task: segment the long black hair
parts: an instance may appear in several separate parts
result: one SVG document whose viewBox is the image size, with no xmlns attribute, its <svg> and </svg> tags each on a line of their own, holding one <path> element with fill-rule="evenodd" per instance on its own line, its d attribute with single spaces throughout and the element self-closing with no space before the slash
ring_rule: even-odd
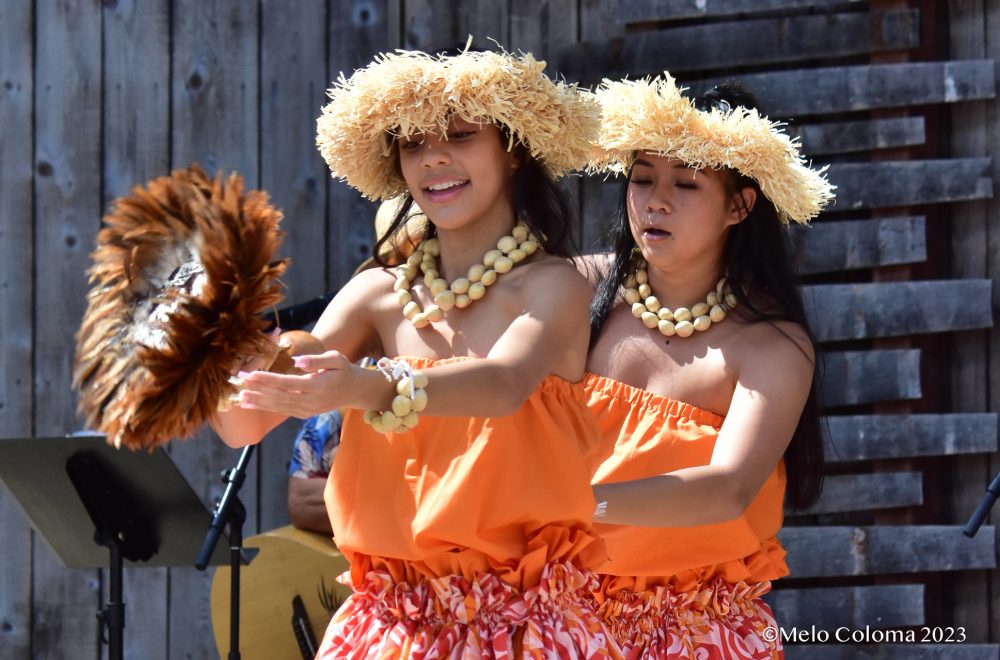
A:
<svg viewBox="0 0 1000 660">
<path fill-rule="evenodd" d="M 577 255 L 573 237 L 573 228 L 577 225 L 575 208 L 569 201 L 569 195 L 564 186 L 556 181 L 540 161 L 533 157 L 525 145 L 511 138 L 511 128 L 497 123 L 503 145 L 514 143 L 513 151 L 517 154 L 519 165 L 512 176 L 511 182 L 513 211 L 516 218 L 524 221 L 541 242 L 541 247 L 551 255 L 567 258 Z M 395 236 L 408 216 L 413 203 L 412 195 L 407 191 L 392 224 L 372 248 L 372 255 L 375 261 L 384 267 L 397 264 L 386 262 L 381 254 L 383 245 L 400 239 Z M 471 47 L 466 44 L 454 44 L 446 48 L 434 50 L 435 54 L 450 57 L 459 55 L 463 52 L 484 52 L 483 48 Z M 422 235 L 428 238 L 436 236 L 436 229 L 428 219 Z M 394 163 L 400 177 L 398 154 Z"/>
<path fill-rule="evenodd" d="M 753 180 L 733 170 L 721 170 L 727 193 L 732 197 L 748 186 L 756 191 L 756 202 L 744 220 L 730 228 L 723 255 L 727 283 L 736 297 L 740 314 L 752 322 L 786 321 L 799 325 L 807 334 L 814 347 L 816 342 L 807 320 L 788 246 L 787 227 L 782 223 L 774 206 Z M 788 484 L 785 501 L 793 508 L 804 508 L 816 500 L 822 487 L 824 454 L 817 397 L 820 370 L 817 366 L 812 387 L 794 434 L 784 454 Z M 607 319 L 619 299 L 622 284 L 633 268 L 634 253 L 637 247 L 628 219 L 627 198 L 631 171 L 621 187 L 618 207 L 610 234 L 613 256 L 609 271 L 602 277 L 591 305 L 591 347 L 596 342 Z M 716 108 L 724 110 L 738 106 L 753 108 L 757 105 L 751 94 L 735 84 L 727 83 L 718 86 L 694 102 L 701 111 Z"/>
</svg>

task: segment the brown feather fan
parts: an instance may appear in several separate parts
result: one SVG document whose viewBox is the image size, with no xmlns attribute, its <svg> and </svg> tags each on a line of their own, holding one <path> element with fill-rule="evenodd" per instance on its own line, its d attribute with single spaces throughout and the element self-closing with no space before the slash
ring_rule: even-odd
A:
<svg viewBox="0 0 1000 660">
<path fill-rule="evenodd" d="M 220 399 L 237 391 L 229 381 L 232 371 L 249 356 L 274 353 L 274 344 L 263 331 L 268 325 L 260 315 L 283 299 L 279 277 L 288 265 L 286 260 L 274 261 L 282 236 L 278 228 L 281 216 L 262 191 L 243 192 L 243 179 L 234 174 L 224 181 L 220 174 L 213 180 L 195 165 L 133 189 L 131 195 L 118 199 L 98 235 L 89 277 L 88 307 L 77 338 L 74 384 L 80 393 L 79 409 L 90 427 L 105 433 L 114 446 L 151 449 L 174 438 L 188 438 L 215 413 Z"/>
</svg>

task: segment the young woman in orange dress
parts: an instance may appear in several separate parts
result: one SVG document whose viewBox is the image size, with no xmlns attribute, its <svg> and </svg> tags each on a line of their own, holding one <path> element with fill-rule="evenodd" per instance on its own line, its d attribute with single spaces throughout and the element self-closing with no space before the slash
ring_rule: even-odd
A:
<svg viewBox="0 0 1000 660">
<path fill-rule="evenodd" d="M 406 261 L 360 272 L 337 294 L 313 331 L 329 351 L 296 361 L 306 375 L 286 376 L 257 371 L 241 374 L 240 407 L 220 415 L 214 426 L 233 446 L 256 441 L 286 416 L 306 417 L 329 409 L 346 409 L 341 441 L 324 496 L 339 549 L 350 559 L 353 595 L 331 621 L 318 658 L 420 658 L 613 657 L 616 650 L 592 606 L 593 571 L 607 556 L 592 530 L 595 505 L 589 477 L 599 437 L 582 388 L 589 334 L 590 287 L 566 258 L 572 218 L 555 178 L 586 163 L 600 120 L 595 99 L 548 78 L 532 57 L 489 52 L 464 52 L 448 57 L 401 51 L 378 56 L 372 64 L 336 82 L 318 125 L 319 147 L 333 173 L 373 200 L 407 195 L 385 240 L 393 240 L 414 201 L 429 219 L 424 239 Z M 372 343 L 383 356 L 375 371 L 353 366 Z"/>
<path fill-rule="evenodd" d="M 671 78 L 604 83 L 597 92 L 603 108 L 601 152 L 592 169 L 627 174 L 613 231 L 614 253 L 595 259 L 602 276 L 591 310 L 593 328 L 587 378 L 589 405 L 600 421 L 607 457 L 595 475 L 598 527 L 610 554 L 596 595 L 600 613 L 628 658 L 781 658 L 781 645 L 770 609 L 760 598 L 788 569 L 776 534 L 782 524 L 783 500 L 796 507 L 816 499 L 821 481 L 822 448 L 813 390 L 815 351 L 785 243 L 788 221 L 807 223 L 832 198 L 832 189 L 820 172 L 806 167 L 795 145 L 733 88 L 718 88 L 695 103 L 682 96 Z"/>
</svg>

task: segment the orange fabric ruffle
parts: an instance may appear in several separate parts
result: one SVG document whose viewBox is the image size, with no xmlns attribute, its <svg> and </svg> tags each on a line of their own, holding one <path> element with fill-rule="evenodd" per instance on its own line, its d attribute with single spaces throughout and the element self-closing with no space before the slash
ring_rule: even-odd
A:
<svg viewBox="0 0 1000 660">
<path fill-rule="evenodd" d="M 770 583 L 732 583 L 717 579 L 682 592 L 662 587 L 638 591 L 624 589 L 609 593 L 598 592 L 598 613 L 619 645 L 624 656 L 629 659 L 735 659 L 768 660 L 783 657 L 780 636 L 771 609 L 759 598 L 770 590 Z"/>
<path fill-rule="evenodd" d="M 593 659 L 618 657 L 615 645 L 594 610 L 590 593 L 596 585 L 593 574 L 580 571 L 570 563 L 560 562 L 545 565 L 537 586 L 520 592 L 493 574 L 481 573 L 471 580 L 456 575 L 424 580 L 414 584 L 396 581 L 385 571 L 373 571 L 364 576 L 361 585 L 331 621 L 317 658 L 485 658 L 502 659 L 525 658 L 570 658 Z"/>
</svg>

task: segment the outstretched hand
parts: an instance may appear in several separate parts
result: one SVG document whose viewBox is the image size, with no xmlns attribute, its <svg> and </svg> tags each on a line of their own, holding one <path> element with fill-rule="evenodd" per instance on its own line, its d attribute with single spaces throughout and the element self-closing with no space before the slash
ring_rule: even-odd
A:
<svg viewBox="0 0 1000 660">
<path fill-rule="evenodd" d="M 317 355 L 305 355 L 294 358 L 294 364 L 303 373 L 299 375 L 280 374 L 263 371 L 241 372 L 239 376 L 241 383 L 241 390 L 238 397 L 238 405 L 245 409 L 265 410 L 303 419 L 348 405 L 352 384 L 359 375 L 354 372 L 359 370 L 341 352 L 331 350 Z"/>
</svg>

